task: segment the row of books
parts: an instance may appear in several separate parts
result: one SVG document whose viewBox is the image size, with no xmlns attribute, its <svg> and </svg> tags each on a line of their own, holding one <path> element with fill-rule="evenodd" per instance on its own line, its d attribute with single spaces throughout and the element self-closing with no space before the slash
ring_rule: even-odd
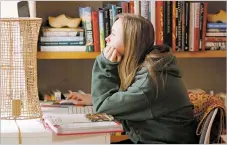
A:
<svg viewBox="0 0 227 145">
<path fill-rule="evenodd" d="M 73 50 L 68 48 L 75 46 L 81 47 L 80 51 L 99 52 L 103 50 L 106 46 L 105 42 L 105 38 L 111 33 L 111 28 L 117 14 L 122 13 L 134 13 L 142 16 L 150 20 L 154 26 L 156 33 L 156 44 L 165 44 L 171 46 L 173 52 L 180 51 L 199 51 L 209 49 L 211 45 L 209 41 L 217 38 L 217 36 L 211 36 L 214 38 L 210 38 L 210 35 L 214 35 L 208 29 L 208 33 L 206 28 L 211 26 L 207 21 L 207 13 L 208 3 L 206 2 L 173 1 L 140 1 L 136 0 L 132 1 L 117 2 L 114 4 L 104 4 L 102 8 L 97 9 L 93 9 L 90 7 L 79 7 L 79 15 L 82 20 L 82 26 L 80 38 L 75 38 L 73 39 L 75 43 L 71 42 L 70 38 L 70 42 L 60 43 L 58 42 L 54 44 L 46 43 L 42 43 L 41 48 L 48 47 L 54 47 L 49 45 L 55 45 L 55 51 L 61 51 L 62 49 L 59 45 L 64 45 L 64 51 Z M 49 31 L 57 31 L 57 29 L 53 28 L 49 28 Z M 62 37 L 59 32 L 55 36 Z M 65 28 L 64 31 L 76 31 L 74 30 L 69 30 Z M 42 38 L 41 42 L 45 39 L 50 39 L 48 38 Z M 76 41 L 82 39 L 85 41 Z M 48 37 L 47 35 L 43 35 L 44 37 Z M 59 47 L 56 48 L 57 44 Z M 222 40 L 225 38 L 221 38 Z M 221 44 L 223 44 L 223 40 Z"/>
<path fill-rule="evenodd" d="M 139 1 L 135 0 L 128 2 L 121 2 L 117 5 L 109 4 L 104 5 L 104 8 L 99 8 L 98 10 L 94 10 L 90 7 L 83 8 L 87 16 L 91 16 L 88 20 L 84 19 L 84 21 L 89 22 L 90 20 L 92 26 L 88 33 L 90 39 L 93 36 L 94 51 L 102 51 L 105 47 L 105 39 L 110 33 L 111 27 L 114 21 L 115 15 L 122 12 L 125 13 L 134 13 L 142 16 L 150 20 L 154 26 L 156 31 L 156 44 L 165 44 L 171 46 L 173 52 L 180 51 L 204 51 L 210 45 L 207 41 L 207 37 L 209 36 L 209 32 L 207 35 L 207 16 L 208 2 L 200 2 L 178 1 Z M 87 34 L 85 27 L 85 35 Z"/>
<path fill-rule="evenodd" d="M 90 7 L 80 7 L 79 10 L 80 16 L 82 19 L 83 23 L 83 27 L 85 30 L 85 35 L 87 39 L 85 44 L 91 44 L 89 45 L 94 46 L 94 50 L 95 52 L 99 52 L 103 50 L 106 47 L 105 38 L 109 36 L 111 32 L 111 28 L 115 20 L 116 15 L 122 13 L 131 13 L 140 14 L 146 18 L 152 21 L 154 21 L 154 17 L 151 15 L 154 13 L 155 3 L 154 1 L 141 1 L 135 0 L 133 1 L 128 1 L 118 2 L 115 4 L 104 4 L 103 8 L 99 8 L 98 10 L 95 10 Z"/>
<path fill-rule="evenodd" d="M 173 52 L 180 51 L 204 51 L 206 42 L 205 39 L 206 35 L 207 13 L 208 3 L 204 2 L 199 2 L 179 1 L 157 1 L 156 4 L 156 32 L 156 44 L 161 44 L 163 43 L 172 46 L 172 50 Z"/>
</svg>

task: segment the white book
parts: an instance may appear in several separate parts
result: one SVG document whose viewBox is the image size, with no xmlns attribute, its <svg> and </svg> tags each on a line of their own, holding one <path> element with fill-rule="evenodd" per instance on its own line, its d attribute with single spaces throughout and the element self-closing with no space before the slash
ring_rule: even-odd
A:
<svg viewBox="0 0 227 145">
<path fill-rule="evenodd" d="M 86 46 L 40 46 L 40 51 L 43 52 L 69 52 L 67 51 L 72 52 L 86 52 Z"/>
<path fill-rule="evenodd" d="M 206 35 L 208 37 L 216 36 L 225 37 L 227 36 L 227 33 L 225 32 L 216 32 L 218 33 L 212 32 L 207 32 Z"/>
<path fill-rule="evenodd" d="M 66 135 L 81 134 L 106 133 L 119 132 L 123 132 L 123 128 L 121 124 L 119 122 L 113 121 L 105 121 L 99 122 L 101 121 L 95 122 L 92 121 L 85 116 L 88 114 L 62 114 L 60 115 L 56 114 L 54 115 L 43 115 L 43 118 L 45 123 L 47 127 L 48 128 L 58 135 Z"/>
<path fill-rule="evenodd" d="M 57 36 L 59 37 L 41 37 L 40 40 L 42 42 L 48 42 L 63 41 L 84 41 L 84 37 L 77 36 L 73 37 L 61 37 Z"/>
<path fill-rule="evenodd" d="M 156 30 L 155 27 L 155 15 L 156 17 L 155 8 L 155 1 L 151 0 L 153 1 L 150 1 L 150 18 L 152 25 L 153 23 L 154 30 Z"/>
<path fill-rule="evenodd" d="M 42 32 L 84 32 L 84 29 L 80 27 L 76 28 L 58 28 L 46 27 L 42 27 Z"/>
<path fill-rule="evenodd" d="M 142 16 L 147 19 L 149 19 L 149 1 L 141 1 L 141 16 Z"/>
<path fill-rule="evenodd" d="M 45 31 L 44 33 L 43 31 L 43 36 L 46 37 L 58 37 L 56 36 L 67 37 L 67 36 L 70 37 L 76 37 L 74 36 L 84 37 L 84 32 L 83 31 L 79 32 L 73 31 Z"/>
<path fill-rule="evenodd" d="M 134 12 L 136 15 L 140 15 L 140 7 L 139 0 L 134 0 Z"/>
</svg>

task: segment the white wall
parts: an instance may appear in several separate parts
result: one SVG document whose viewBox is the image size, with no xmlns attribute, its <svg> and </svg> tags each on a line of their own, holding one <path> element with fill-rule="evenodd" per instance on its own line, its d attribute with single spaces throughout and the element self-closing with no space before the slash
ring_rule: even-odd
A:
<svg viewBox="0 0 227 145">
<path fill-rule="evenodd" d="M 0 10 L 1 10 L 0 16 L 1 18 L 8 17 L 18 17 L 17 4 L 18 1 L 0 1 L 0 6 L 1 6 Z"/>
<path fill-rule="evenodd" d="M 12 18 L 18 17 L 17 3 L 20 1 L 0 1 L 0 9 L 1 11 L 0 16 L 1 18 L 8 17 L 14 17 Z M 29 1 L 28 4 L 29 2 L 29 7 L 30 17 L 36 17 L 36 1 Z"/>
</svg>

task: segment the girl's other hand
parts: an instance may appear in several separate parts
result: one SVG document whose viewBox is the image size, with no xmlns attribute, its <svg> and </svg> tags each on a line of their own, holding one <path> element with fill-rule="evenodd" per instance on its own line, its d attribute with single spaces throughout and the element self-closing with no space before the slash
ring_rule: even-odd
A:
<svg viewBox="0 0 227 145">
<path fill-rule="evenodd" d="M 92 103 L 92 99 L 91 94 L 83 94 L 76 92 L 69 92 L 71 93 L 67 96 L 66 100 L 75 100 L 73 103 L 77 105 L 82 105 L 89 106 L 93 105 Z"/>
</svg>

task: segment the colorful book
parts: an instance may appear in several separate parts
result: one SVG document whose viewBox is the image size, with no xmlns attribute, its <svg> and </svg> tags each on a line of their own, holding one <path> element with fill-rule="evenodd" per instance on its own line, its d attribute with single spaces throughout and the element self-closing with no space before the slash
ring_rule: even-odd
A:
<svg viewBox="0 0 227 145">
<path fill-rule="evenodd" d="M 100 50 L 103 51 L 105 47 L 105 30 L 104 27 L 105 29 L 104 24 L 104 9 L 100 8 L 99 9 L 99 26 L 100 40 Z"/>
<path fill-rule="evenodd" d="M 225 32 L 221 32 L 217 33 L 213 32 L 207 32 L 206 35 L 207 37 L 211 36 L 211 37 L 215 36 L 222 37 L 226 37 L 227 35 L 227 33 Z"/>
<path fill-rule="evenodd" d="M 85 45 L 79 46 L 67 45 L 69 46 L 40 46 L 40 51 L 43 52 L 86 52 L 86 47 Z"/>
<path fill-rule="evenodd" d="M 95 10 L 93 11 L 92 12 L 92 25 L 93 31 L 94 45 L 94 52 L 100 52 L 100 43 L 99 28 L 99 12 Z"/>
<path fill-rule="evenodd" d="M 85 45 L 85 42 L 83 41 L 46 41 L 38 43 L 42 46 L 74 46 L 81 45 Z"/>
<path fill-rule="evenodd" d="M 225 28 L 226 30 L 227 26 L 227 23 L 207 23 L 207 27 L 208 29 L 211 28 L 223 28 L 221 29 Z"/>
<path fill-rule="evenodd" d="M 73 37 L 65 37 L 57 36 L 55 37 L 41 37 L 40 40 L 42 42 L 49 42 L 64 41 L 84 41 L 84 37 L 77 36 Z"/>
<path fill-rule="evenodd" d="M 47 27 L 42 27 L 42 32 L 84 32 L 84 29 L 80 27 L 76 28 L 65 28 L 67 27 L 63 28 L 59 28 Z"/>
<path fill-rule="evenodd" d="M 79 9 L 79 13 L 81 20 L 82 18 L 82 23 L 85 31 L 86 45 L 86 51 L 89 52 L 94 52 L 93 34 L 92 27 L 91 11 L 91 7 L 80 7 Z"/>
</svg>

